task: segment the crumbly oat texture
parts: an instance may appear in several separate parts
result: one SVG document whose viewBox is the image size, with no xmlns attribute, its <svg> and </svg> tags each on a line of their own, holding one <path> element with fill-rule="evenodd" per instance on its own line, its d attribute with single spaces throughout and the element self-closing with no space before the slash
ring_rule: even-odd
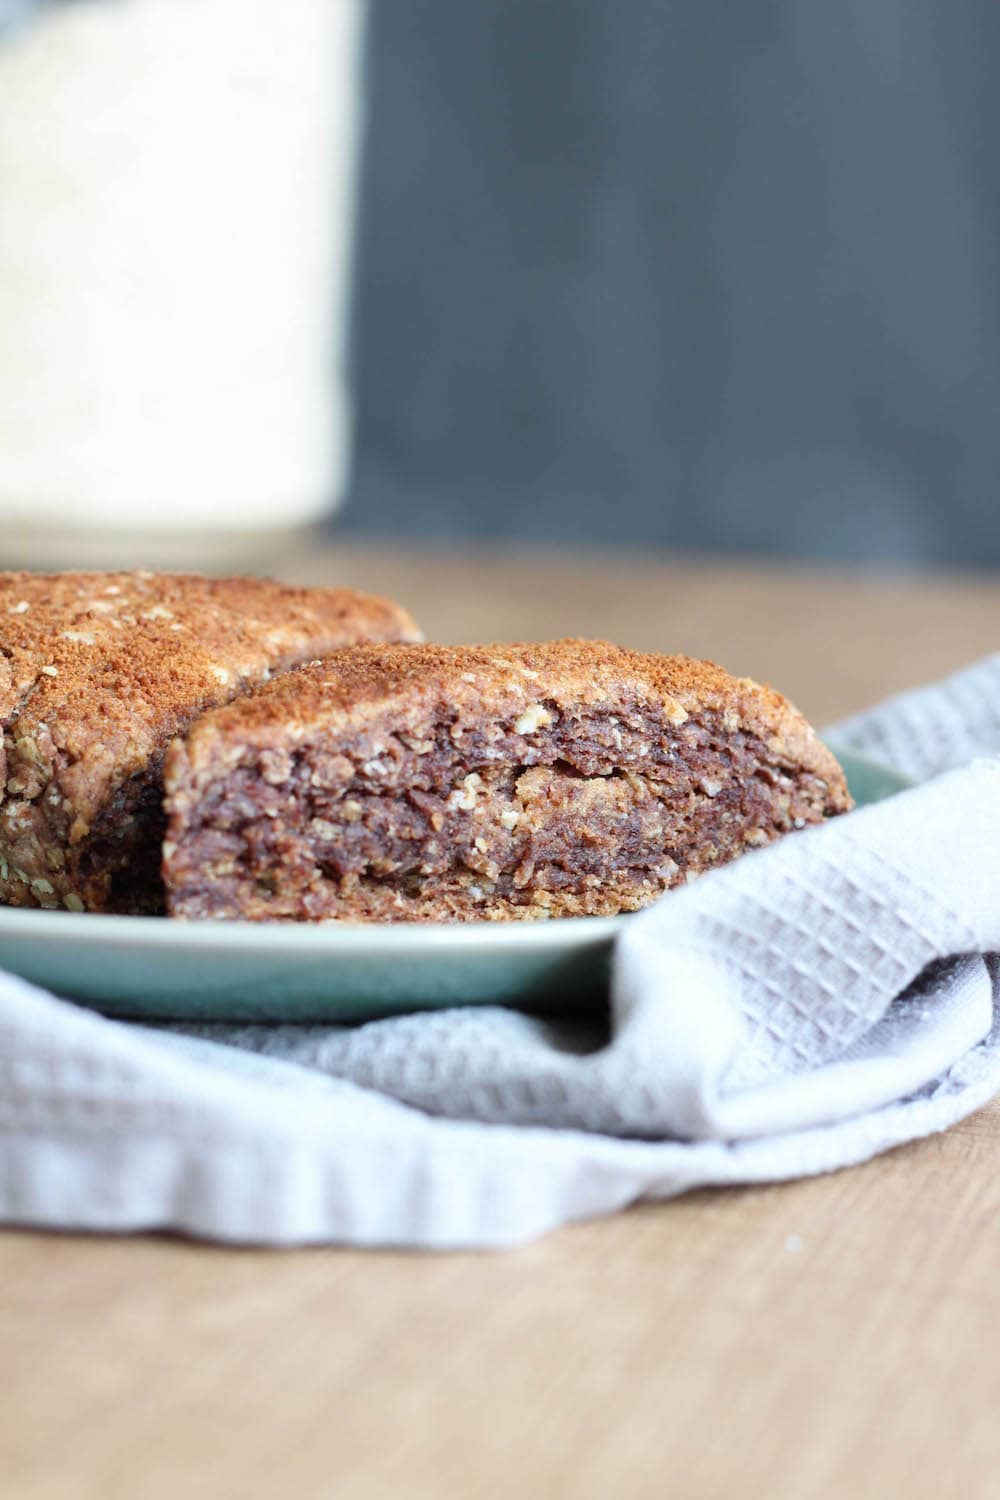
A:
<svg viewBox="0 0 1000 1500">
<path fill-rule="evenodd" d="M 259 692 L 206 715 L 168 751 L 165 774 L 169 820 L 163 860 L 168 906 L 173 916 L 261 920 L 454 921 L 617 913 L 642 907 L 667 889 L 791 831 L 850 809 L 843 771 L 800 714 L 780 695 L 704 661 L 638 654 L 605 643 L 567 640 L 536 645 L 357 647 L 273 681 Z"/>
<path fill-rule="evenodd" d="M 252 689 L 273 673 L 357 641 L 416 639 L 415 626 L 394 603 L 343 589 L 301 589 L 255 580 L 134 573 L 0 574 L 0 884 L 0 903 L 74 910 L 136 912 L 161 910 L 162 760 L 165 746 L 200 714 Z"/>
</svg>

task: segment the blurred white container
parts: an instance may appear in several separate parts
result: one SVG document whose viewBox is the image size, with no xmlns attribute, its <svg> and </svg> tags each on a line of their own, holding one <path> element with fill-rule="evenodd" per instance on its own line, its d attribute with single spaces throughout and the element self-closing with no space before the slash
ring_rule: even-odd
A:
<svg viewBox="0 0 1000 1500">
<path fill-rule="evenodd" d="M 211 565 L 264 551 L 278 535 L 316 520 L 339 500 L 349 456 L 350 406 L 346 375 L 347 300 L 359 117 L 362 0 L 76 0 L 47 9 L 30 25 L 0 43 L 0 565 L 55 566 L 132 563 Z"/>
</svg>

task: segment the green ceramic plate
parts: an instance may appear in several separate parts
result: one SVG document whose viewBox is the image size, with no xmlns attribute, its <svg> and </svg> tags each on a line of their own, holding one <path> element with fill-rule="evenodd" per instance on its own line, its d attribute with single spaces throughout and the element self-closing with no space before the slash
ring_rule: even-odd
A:
<svg viewBox="0 0 1000 1500">
<path fill-rule="evenodd" d="M 399 926 L 328 925 L 312 927 L 220 922 L 175 923 L 162 919 L 0 909 L 0 967 L 109 1013 L 145 1019 L 234 1020 L 355 1020 L 427 1006 L 508 1001 L 557 1007 L 563 998 L 576 1006 L 605 992 L 612 939 L 626 918 L 586 918 L 532 923 Z M 905 788 L 910 783 L 887 768 L 849 756 L 841 756 L 857 804 L 865 806 Z"/>
</svg>

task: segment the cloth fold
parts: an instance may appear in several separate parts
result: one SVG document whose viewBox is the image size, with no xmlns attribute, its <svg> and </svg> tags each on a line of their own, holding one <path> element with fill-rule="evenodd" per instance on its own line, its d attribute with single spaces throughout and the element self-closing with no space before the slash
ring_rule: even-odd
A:
<svg viewBox="0 0 1000 1500">
<path fill-rule="evenodd" d="M 353 1026 L 138 1026 L 107 1020 L 8 976 L 0 976 L 0 1221 L 93 1229 L 167 1228 L 228 1241 L 282 1244 L 309 1242 L 484 1247 L 514 1243 L 568 1221 L 703 1185 L 784 1179 L 844 1166 L 953 1123 L 1000 1091 L 1000 780 L 1000 743 L 1000 658 L 992 658 L 937 686 L 901 696 L 828 732 L 833 747 L 860 750 L 926 779 L 912 790 L 751 854 L 666 897 L 629 921 L 616 949 L 610 1019 L 548 1020 L 497 1007 L 453 1008 Z"/>
</svg>

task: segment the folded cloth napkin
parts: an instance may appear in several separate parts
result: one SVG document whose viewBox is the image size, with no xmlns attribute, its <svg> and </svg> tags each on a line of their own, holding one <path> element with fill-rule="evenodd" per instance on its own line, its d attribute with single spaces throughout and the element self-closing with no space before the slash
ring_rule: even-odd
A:
<svg viewBox="0 0 1000 1500">
<path fill-rule="evenodd" d="M 911 791 L 756 852 L 668 896 L 628 923 L 615 955 L 610 1023 L 541 1020 L 500 1008 L 454 1008 L 350 1027 L 287 1025 L 147 1027 L 106 1020 L 10 977 L 0 977 L 0 1221 L 103 1230 L 166 1228 L 221 1240 L 273 1244 L 313 1242 L 481 1247 L 516 1243 L 565 1222 L 703 1185 L 771 1181 L 830 1170 L 949 1126 L 1000 1091 L 1000 760 L 975 758 L 1000 753 L 1000 656 L 936 686 L 902 696 L 829 732 L 831 743 L 879 757 L 924 781 Z"/>
</svg>

